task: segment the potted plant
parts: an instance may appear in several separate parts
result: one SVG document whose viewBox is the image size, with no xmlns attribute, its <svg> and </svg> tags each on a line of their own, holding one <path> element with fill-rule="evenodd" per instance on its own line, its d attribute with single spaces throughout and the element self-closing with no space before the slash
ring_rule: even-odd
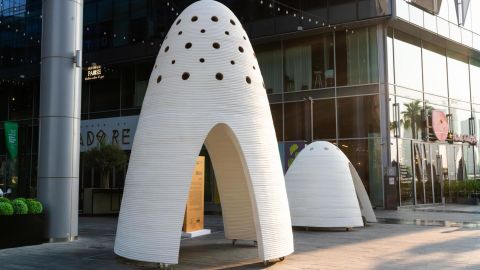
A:
<svg viewBox="0 0 480 270">
<path fill-rule="evenodd" d="M 123 150 L 116 144 L 108 144 L 102 141 L 98 146 L 87 151 L 84 155 L 84 160 L 87 167 L 99 169 L 100 173 L 101 183 L 101 187 L 106 189 L 110 189 L 110 173 L 113 168 L 121 168 L 126 165 L 127 160 L 127 156 Z"/>
<path fill-rule="evenodd" d="M 34 199 L 29 199 L 19 198 L 12 200 L 4 197 L 0 197 L 0 249 L 29 245 L 41 244 L 45 241 L 44 234 L 46 227 L 46 222 L 42 204 L 38 201 Z"/>
</svg>

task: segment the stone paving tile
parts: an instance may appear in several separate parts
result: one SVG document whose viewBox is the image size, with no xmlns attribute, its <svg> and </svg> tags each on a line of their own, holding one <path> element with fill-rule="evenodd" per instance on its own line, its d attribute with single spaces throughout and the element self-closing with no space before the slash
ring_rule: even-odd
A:
<svg viewBox="0 0 480 270">
<path fill-rule="evenodd" d="M 221 216 L 206 216 L 206 224 L 214 229 L 212 235 L 191 239 L 185 239 L 181 241 L 180 262 L 174 269 L 320 269 L 435 269 L 480 269 L 480 229 L 427 226 L 419 226 L 399 224 L 370 224 L 365 228 L 357 228 L 350 232 L 340 231 L 294 231 L 295 252 L 283 261 L 266 266 L 257 259 L 257 249 L 250 241 L 239 241 L 236 246 L 232 246 L 231 241 L 225 239 L 221 230 Z M 93 218 L 89 217 L 80 217 L 80 240 L 69 243 L 59 243 L 0 250 L 0 269 L 17 269 L 21 270 L 40 269 L 153 269 L 154 265 L 135 262 L 120 258 L 113 253 L 113 245 L 117 219 L 110 217 Z"/>
</svg>

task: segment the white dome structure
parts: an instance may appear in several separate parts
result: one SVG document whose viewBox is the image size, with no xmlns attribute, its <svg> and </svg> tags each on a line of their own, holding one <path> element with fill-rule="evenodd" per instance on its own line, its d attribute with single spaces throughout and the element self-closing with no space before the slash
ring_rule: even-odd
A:
<svg viewBox="0 0 480 270">
<path fill-rule="evenodd" d="M 264 261 L 280 258 L 293 253 L 293 238 L 286 190 L 271 113 L 263 81 L 255 55 L 246 33 L 235 15 L 225 6 L 215 1 L 203 0 L 192 4 L 180 14 L 169 31 L 156 60 L 148 85 L 134 141 L 123 195 L 114 249 L 116 254 L 130 259 L 168 264 L 178 264 L 182 224 L 195 162 L 203 144 L 205 144 L 212 160 L 220 195 L 226 239 L 257 240 L 259 258 Z"/>
<path fill-rule="evenodd" d="M 335 228 L 343 227 L 347 228 L 363 226 L 362 214 L 368 222 L 376 222 L 375 215 L 363 184 L 355 169 L 343 152 L 336 146 L 328 142 L 322 141 L 317 141 L 306 146 L 298 155 L 288 170 L 285 176 L 293 226 Z"/>
</svg>

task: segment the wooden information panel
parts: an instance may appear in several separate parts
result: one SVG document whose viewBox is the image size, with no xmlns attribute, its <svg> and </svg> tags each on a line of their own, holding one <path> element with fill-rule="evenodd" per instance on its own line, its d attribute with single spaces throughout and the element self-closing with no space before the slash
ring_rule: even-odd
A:
<svg viewBox="0 0 480 270">
<path fill-rule="evenodd" d="M 183 229 L 184 232 L 191 232 L 201 230 L 204 228 L 204 177 L 205 157 L 199 156 L 196 163 L 192 178 L 192 183 L 190 189 L 189 196 L 186 207 Z"/>
</svg>

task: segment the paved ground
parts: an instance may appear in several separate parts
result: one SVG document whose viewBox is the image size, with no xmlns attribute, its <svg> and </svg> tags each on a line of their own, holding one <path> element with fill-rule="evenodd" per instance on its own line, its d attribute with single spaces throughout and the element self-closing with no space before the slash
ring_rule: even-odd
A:
<svg viewBox="0 0 480 270">
<path fill-rule="evenodd" d="M 342 231 L 295 231 L 295 253 L 281 262 L 269 265 L 269 269 L 433 269 L 480 269 L 480 227 L 471 226 L 467 224 L 480 224 L 480 207 L 476 206 L 466 211 L 455 209 L 437 207 L 424 209 L 402 209 L 398 211 L 377 211 L 380 220 L 397 220 L 396 224 L 377 223 L 348 232 Z M 154 265 L 147 265 L 122 259 L 116 256 L 112 250 L 117 219 L 112 217 L 81 217 L 80 222 L 80 240 L 69 243 L 59 243 L 0 250 L 0 269 L 152 269 Z M 182 240 L 179 265 L 174 269 L 261 269 L 266 267 L 257 259 L 257 249 L 249 242 L 241 242 L 233 248 L 230 241 L 223 239 L 221 216 L 206 216 L 207 227 L 213 228 L 213 234 L 205 237 Z M 423 218 L 445 222 L 429 226 L 410 225 L 409 221 Z"/>
</svg>

